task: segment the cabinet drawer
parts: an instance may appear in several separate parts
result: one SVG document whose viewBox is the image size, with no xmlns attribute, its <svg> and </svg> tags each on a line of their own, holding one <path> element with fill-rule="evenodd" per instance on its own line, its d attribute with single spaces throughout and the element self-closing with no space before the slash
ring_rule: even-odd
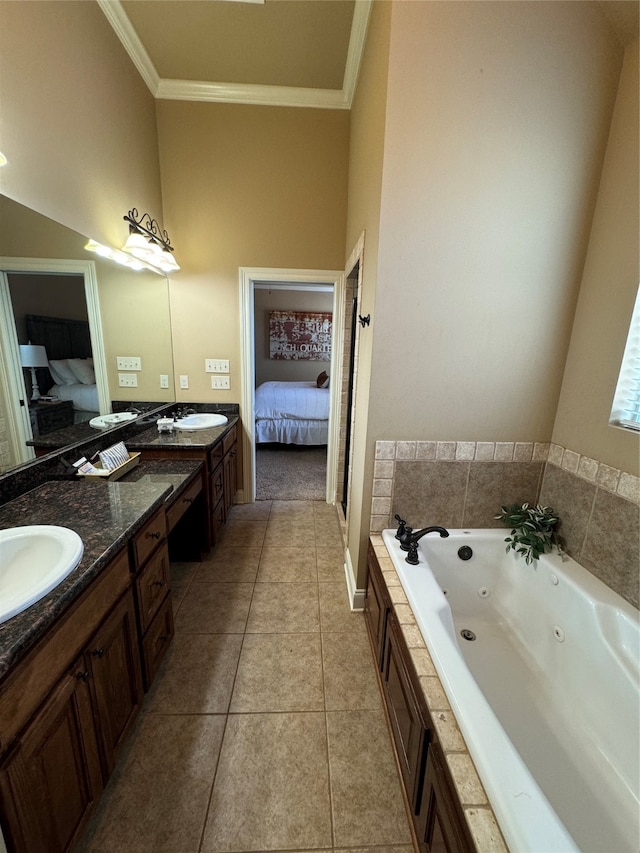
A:
<svg viewBox="0 0 640 853">
<path fill-rule="evenodd" d="M 224 456 L 228 452 L 236 442 L 237 440 L 237 428 L 234 424 L 234 427 L 227 433 L 223 439 L 222 446 L 222 450 Z"/>
<path fill-rule="evenodd" d="M 167 512 L 167 527 L 170 532 L 182 516 L 189 508 L 198 495 L 202 490 L 202 479 L 199 475 L 194 482 L 172 503 Z"/>
<path fill-rule="evenodd" d="M 174 634 L 173 610 L 172 605 L 172 597 L 170 592 L 166 597 L 150 626 L 143 640 L 142 646 L 143 650 L 145 691 L 151 687 L 161 662 L 169 647 Z"/>
<path fill-rule="evenodd" d="M 165 544 L 154 555 L 136 580 L 136 584 L 141 633 L 146 631 L 166 594 L 170 581 L 168 552 Z"/>
<path fill-rule="evenodd" d="M 0 753 L 9 744 L 75 657 L 79 653 L 89 637 L 130 584 L 131 580 L 127 550 L 123 550 L 82 595 L 67 615 L 63 615 L 58 623 L 12 672 L 0 688 Z"/>
<path fill-rule="evenodd" d="M 224 468 L 223 464 L 219 464 L 212 474 L 210 478 L 211 503 L 215 506 L 223 496 L 224 492 Z"/>
<path fill-rule="evenodd" d="M 209 469 L 213 470 L 216 466 L 222 459 L 223 455 L 223 446 L 221 441 L 210 451 L 209 458 Z"/>
<path fill-rule="evenodd" d="M 223 528 L 225 524 L 225 511 L 224 500 L 221 499 L 216 505 L 211 516 L 211 525 L 212 541 L 214 545 L 219 539 Z"/>
<path fill-rule="evenodd" d="M 165 510 L 161 509 L 145 524 L 132 541 L 132 548 L 135 564 L 135 568 L 139 569 L 159 543 L 166 535 L 167 530 Z"/>
</svg>

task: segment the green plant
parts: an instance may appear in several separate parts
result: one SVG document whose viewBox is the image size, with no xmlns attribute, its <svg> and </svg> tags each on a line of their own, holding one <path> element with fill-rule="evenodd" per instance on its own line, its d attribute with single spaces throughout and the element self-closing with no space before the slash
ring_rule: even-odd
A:
<svg viewBox="0 0 640 853">
<path fill-rule="evenodd" d="M 552 551 L 554 546 L 560 554 L 562 550 L 558 535 L 555 528 L 559 522 L 559 518 L 550 507 L 544 507 L 540 505 L 531 506 L 527 503 L 501 506 L 501 513 L 494 517 L 502 521 L 511 528 L 511 536 L 506 538 L 507 546 L 506 551 L 513 549 L 516 553 L 524 557 L 527 565 L 536 560 L 544 553 Z"/>
</svg>

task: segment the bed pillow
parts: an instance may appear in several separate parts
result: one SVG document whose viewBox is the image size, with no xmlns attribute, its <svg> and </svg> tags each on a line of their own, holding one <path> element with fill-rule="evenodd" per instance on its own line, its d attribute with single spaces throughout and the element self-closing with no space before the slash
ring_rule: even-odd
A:
<svg viewBox="0 0 640 853">
<path fill-rule="evenodd" d="M 68 385 L 77 384 L 78 380 L 68 364 L 68 359 L 60 359 L 58 360 L 49 360 L 50 371 L 52 368 L 52 375 L 57 385 Z"/>
<path fill-rule="evenodd" d="M 318 388 L 328 388 L 329 386 L 330 378 L 328 374 L 323 370 L 317 377 L 316 384 Z"/>
<path fill-rule="evenodd" d="M 86 385 L 95 384 L 95 374 L 93 366 L 89 363 L 89 359 L 71 358 L 68 361 L 68 365 L 78 382 Z"/>
</svg>

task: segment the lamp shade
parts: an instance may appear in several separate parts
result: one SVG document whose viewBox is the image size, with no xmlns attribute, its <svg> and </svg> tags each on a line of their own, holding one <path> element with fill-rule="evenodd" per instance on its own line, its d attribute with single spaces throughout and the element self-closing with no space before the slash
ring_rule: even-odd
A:
<svg viewBox="0 0 640 853">
<path fill-rule="evenodd" d="M 20 345 L 20 354 L 22 366 L 26 368 L 48 367 L 48 360 L 46 350 L 44 346 L 28 344 L 29 345 Z"/>
</svg>

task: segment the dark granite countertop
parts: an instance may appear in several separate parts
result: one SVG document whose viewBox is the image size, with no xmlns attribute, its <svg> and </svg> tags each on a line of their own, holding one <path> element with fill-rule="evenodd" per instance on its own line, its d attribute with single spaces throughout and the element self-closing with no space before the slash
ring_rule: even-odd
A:
<svg viewBox="0 0 640 853">
<path fill-rule="evenodd" d="M 84 552 L 80 563 L 55 589 L 29 608 L 0 625 L 0 678 L 4 675 L 33 645 L 113 558 L 132 536 L 163 503 L 173 487 L 165 478 L 157 481 L 123 482 L 106 482 L 80 481 L 46 483 L 0 507 L 0 529 L 36 524 L 50 524 L 64 526 L 76 531 L 83 540 Z"/>
<path fill-rule="evenodd" d="M 136 483 L 167 484 L 171 486 L 173 490 L 165 497 L 168 504 L 173 502 L 202 467 L 204 463 L 198 460 L 170 459 L 162 459 L 160 460 L 143 460 L 120 480 L 121 483 Z"/>
<path fill-rule="evenodd" d="M 151 428 L 126 441 L 127 447 L 130 451 L 168 449 L 189 449 L 206 451 L 215 445 L 233 425 L 238 422 L 238 417 L 234 415 L 228 415 L 228 423 L 222 426 L 208 429 L 190 431 L 180 430 L 175 430 L 171 433 L 159 433 L 157 427 Z"/>
</svg>

